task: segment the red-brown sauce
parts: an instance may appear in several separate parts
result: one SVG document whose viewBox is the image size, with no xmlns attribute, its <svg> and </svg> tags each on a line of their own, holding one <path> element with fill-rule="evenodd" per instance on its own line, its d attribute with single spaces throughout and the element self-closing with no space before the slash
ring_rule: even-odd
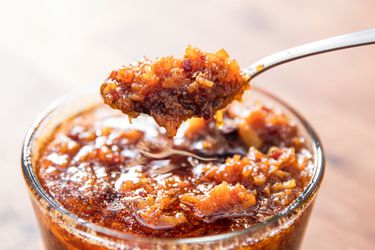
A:
<svg viewBox="0 0 375 250">
<path fill-rule="evenodd" d="M 278 213 L 292 203 L 301 193 L 310 179 L 310 154 L 304 147 L 304 139 L 300 136 L 295 123 L 285 115 L 265 105 L 260 104 L 247 108 L 235 102 L 224 111 L 222 125 L 218 126 L 215 121 L 196 118 L 191 119 L 182 124 L 176 136 L 172 138 L 149 117 L 141 116 L 129 123 L 128 118 L 119 112 L 103 106 L 95 107 L 79 114 L 61 124 L 43 150 L 37 166 L 37 172 L 44 189 L 67 210 L 85 220 L 119 231 L 149 237 L 174 238 L 211 235 L 243 229 L 260 222 Z M 206 162 L 187 157 L 175 156 L 160 160 L 151 159 L 143 155 L 136 147 L 140 142 L 161 148 L 166 145 L 204 154 L 225 154 L 233 155 L 217 161 Z M 166 166 L 170 171 L 161 173 L 157 170 Z"/>
</svg>

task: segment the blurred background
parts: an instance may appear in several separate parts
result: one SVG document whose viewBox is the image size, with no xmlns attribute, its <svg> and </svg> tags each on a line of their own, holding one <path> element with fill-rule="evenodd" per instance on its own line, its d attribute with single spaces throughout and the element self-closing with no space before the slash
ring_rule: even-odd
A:
<svg viewBox="0 0 375 250">
<path fill-rule="evenodd" d="M 271 53 L 307 42 L 375 26 L 375 0 L 352 1 L 334 0 L 294 1 L 290 0 L 258 1 L 237 0 L 225 1 L 212 0 L 168 1 L 101 1 L 97 0 L 83 1 L 26 1 L 0 0 L 0 115 L 2 135 L 0 142 L 0 249 L 42 249 L 42 244 L 21 172 L 20 159 L 22 141 L 28 128 L 39 113 L 57 98 L 78 87 L 89 85 L 99 85 L 113 67 L 129 63 L 145 55 L 151 58 L 164 55 L 182 56 L 186 45 L 191 44 L 209 52 L 224 48 L 244 67 Z M 300 111 L 313 125 L 322 139 L 327 155 L 327 172 L 301 249 L 372 249 L 375 242 L 375 164 L 375 45 L 326 54 L 302 60 L 275 68 L 255 80 L 253 84 L 273 92 Z"/>
</svg>

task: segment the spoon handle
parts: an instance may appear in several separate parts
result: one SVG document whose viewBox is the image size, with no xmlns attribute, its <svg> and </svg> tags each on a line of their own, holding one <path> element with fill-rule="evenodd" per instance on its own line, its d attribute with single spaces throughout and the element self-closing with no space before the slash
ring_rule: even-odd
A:
<svg viewBox="0 0 375 250">
<path fill-rule="evenodd" d="M 244 72 L 250 75 L 251 79 L 269 69 L 282 64 L 298 59 L 319 54 L 337 50 L 366 45 L 373 44 L 375 43 L 375 28 L 374 28 L 364 30 L 334 37 L 313 42 L 302 45 L 278 52 L 259 60 L 244 70 Z"/>
</svg>

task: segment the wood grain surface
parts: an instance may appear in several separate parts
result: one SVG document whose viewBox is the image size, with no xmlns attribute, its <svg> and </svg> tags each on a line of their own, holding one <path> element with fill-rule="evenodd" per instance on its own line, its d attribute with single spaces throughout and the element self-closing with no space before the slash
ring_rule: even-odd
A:
<svg viewBox="0 0 375 250">
<path fill-rule="evenodd" d="M 20 170 L 20 151 L 23 138 L 32 121 L 50 102 L 73 89 L 87 85 L 98 85 L 113 67 L 128 63 L 145 55 L 151 58 L 160 55 L 181 55 L 186 45 L 191 44 L 210 51 L 224 47 L 244 67 L 267 54 L 307 42 L 375 26 L 375 0 L 350 1 L 336 0 L 293 1 L 289 0 L 259 1 L 235 0 L 229 1 L 199 0 L 183 1 L 46 1 L 21 1 L 1 0 L 0 5 L 0 121 L 2 133 L 0 144 L 1 163 L 0 168 L 0 249 L 43 249 L 42 243 Z M 312 124 L 322 139 L 327 155 L 327 172 L 301 249 L 374 249 L 375 241 L 375 56 L 375 45 L 317 56 L 278 67 L 258 78 L 252 83 L 276 94 L 300 111 Z"/>
</svg>

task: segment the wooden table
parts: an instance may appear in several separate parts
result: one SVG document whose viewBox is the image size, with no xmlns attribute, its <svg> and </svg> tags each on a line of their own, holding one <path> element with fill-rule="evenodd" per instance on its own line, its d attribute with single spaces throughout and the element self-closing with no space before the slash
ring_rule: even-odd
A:
<svg viewBox="0 0 375 250">
<path fill-rule="evenodd" d="M 113 67 L 130 62 L 146 54 L 152 58 L 158 55 L 182 54 L 185 46 L 191 44 L 206 50 L 215 50 L 223 47 L 244 66 L 270 53 L 306 42 L 375 26 L 375 0 L 351 1 L 332 0 L 298 1 L 249 1 L 243 0 L 221 1 L 107 1 L 1 1 L 0 6 L 0 66 L 1 70 L 0 112 L 2 133 L 0 147 L 2 163 L 0 167 L 0 249 L 42 249 L 40 237 L 21 174 L 19 161 L 22 139 L 34 118 L 54 99 L 77 87 L 98 84 Z M 275 93 L 295 107 L 311 122 L 320 135 L 326 150 L 327 158 L 327 172 L 303 244 L 303 249 L 372 249 L 375 242 L 375 167 L 374 163 L 375 149 L 375 45 L 318 56 L 281 66 L 256 79 L 253 83 Z"/>
</svg>

